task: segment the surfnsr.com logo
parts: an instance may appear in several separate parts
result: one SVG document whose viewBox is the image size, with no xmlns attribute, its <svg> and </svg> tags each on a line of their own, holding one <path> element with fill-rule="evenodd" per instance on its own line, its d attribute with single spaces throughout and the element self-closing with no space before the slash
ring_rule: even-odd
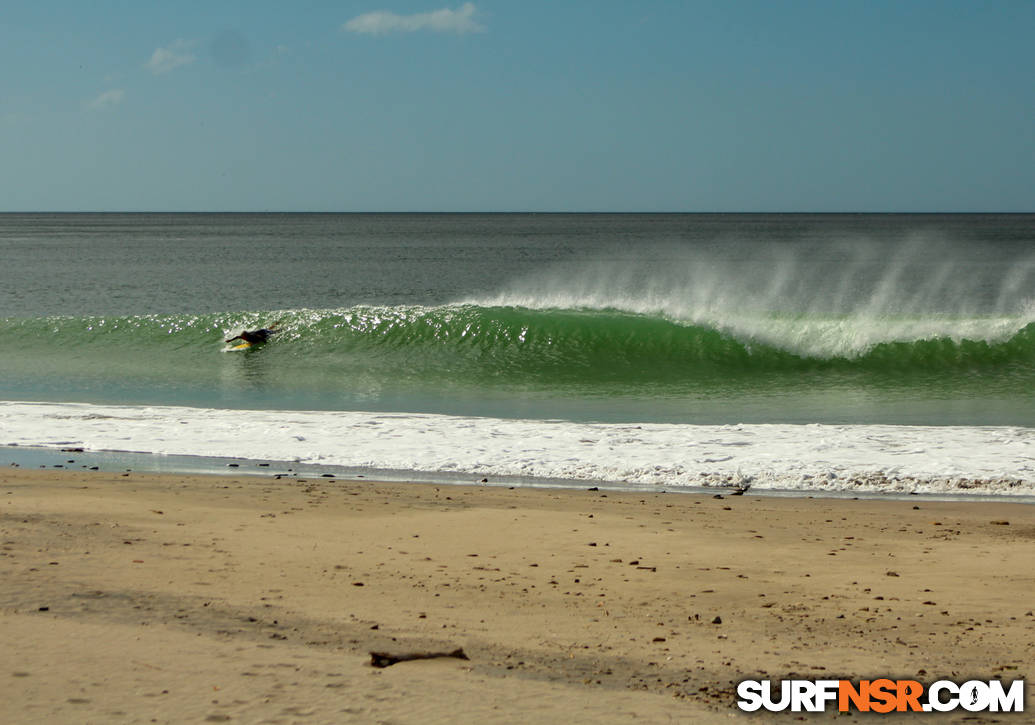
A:
<svg viewBox="0 0 1035 725">
<path fill-rule="evenodd" d="M 1015 680 L 1007 686 L 998 680 L 984 681 L 972 680 L 961 683 L 943 680 L 926 685 L 914 680 L 896 680 L 881 678 L 853 683 L 849 680 L 782 680 L 775 689 L 769 680 L 744 680 L 737 686 L 738 706 L 741 710 L 752 712 L 764 709 L 773 712 L 788 710 L 795 712 L 823 712 L 833 703 L 840 712 L 852 711 L 881 713 L 902 712 L 949 712 L 959 708 L 971 712 L 1022 712 L 1024 708 L 1024 680 Z"/>
</svg>

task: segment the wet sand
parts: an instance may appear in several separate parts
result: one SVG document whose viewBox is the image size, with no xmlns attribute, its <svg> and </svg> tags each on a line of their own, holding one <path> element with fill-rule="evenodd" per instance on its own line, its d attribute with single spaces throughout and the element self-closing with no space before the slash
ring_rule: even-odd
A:
<svg viewBox="0 0 1035 725">
<path fill-rule="evenodd" d="M 9 469 L 0 470 L 0 720 L 11 723 L 150 722 L 349 723 L 704 722 L 794 720 L 796 716 L 748 716 L 735 708 L 734 684 L 744 678 L 1030 679 L 1035 658 L 1035 507 L 1023 504 L 774 498 L 403 484 L 324 478 L 302 480 Z M 369 653 L 450 652 L 458 647 L 470 659 L 436 658 L 374 668 Z M 915 716 L 923 722 L 962 722 L 973 714 Z M 873 721 L 860 714 L 838 722 Z"/>
</svg>

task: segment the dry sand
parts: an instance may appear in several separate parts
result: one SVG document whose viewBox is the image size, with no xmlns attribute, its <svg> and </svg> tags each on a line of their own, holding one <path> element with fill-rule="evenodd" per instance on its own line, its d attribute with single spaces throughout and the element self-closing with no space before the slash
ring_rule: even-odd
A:
<svg viewBox="0 0 1035 725">
<path fill-rule="evenodd" d="M 734 683 L 744 678 L 866 678 L 883 675 L 920 679 L 1029 679 L 1035 656 L 1035 507 L 1020 504 L 770 498 L 380 483 L 320 477 L 306 480 L 6 470 L 0 471 L 0 717 L 3 723 L 240 722 L 296 723 L 765 722 L 795 717 L 750 716 L 735 709 Z M 432 659 L 373 669 L 368 652 L 449 651 L 459 646 L 471 659 Z M 904 716 L 925 722 L 991 721 L 962 712 L 947 716 Z M 838 722 L 874 722 L 874 716 L 838 716 Z"/>
</svg>

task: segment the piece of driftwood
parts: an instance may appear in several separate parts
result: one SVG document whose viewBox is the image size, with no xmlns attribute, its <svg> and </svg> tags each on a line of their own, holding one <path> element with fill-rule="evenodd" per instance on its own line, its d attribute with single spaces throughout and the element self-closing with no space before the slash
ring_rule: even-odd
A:
<svg viewBox="0 0 1035 725">
<path fill-rule="evenodd" d="M 439 658 L 455 658 L 463 660 L 470 660 L 460 647 L 450 652 L 417 652 L 397 654 L 391 654 L 383 652 L 370 652 L 371 658 L 371 666 L 379 668 L 385 668 L 400 662 L 406 661 Z"/>
</svg>

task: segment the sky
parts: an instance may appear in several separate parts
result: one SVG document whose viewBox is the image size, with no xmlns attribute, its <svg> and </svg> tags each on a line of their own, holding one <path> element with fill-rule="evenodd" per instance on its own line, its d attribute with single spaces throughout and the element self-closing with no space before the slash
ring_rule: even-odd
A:
<svg viewBox="0 0 1035 725">
<path fill-rule="evenodd" d="M 6 0 L 0 14 L 0 211 L 257 211 L 1034 212 L 1035 193 L 1035 1 L 807 0 L 486 0 L 248 1 Z"/>
</svg>

